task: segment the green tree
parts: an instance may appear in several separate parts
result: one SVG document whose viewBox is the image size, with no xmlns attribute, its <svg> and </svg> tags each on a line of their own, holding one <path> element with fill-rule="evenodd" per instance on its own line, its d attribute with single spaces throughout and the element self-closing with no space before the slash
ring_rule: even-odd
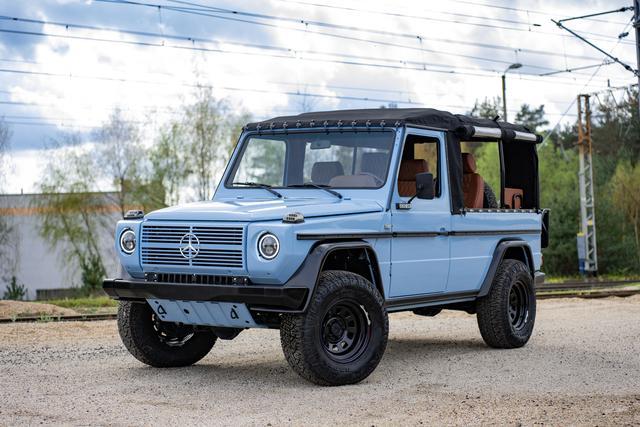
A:
<svg viewBox="0 0 640 427">
<path fill-rule="evenodd" d="M 150 150 L 151 174 L 151 182 L 160 184 L 162 188 L 161 190 L 165 197 L 161 202 L 165 205 L 174 205 L 180 203 L 181 196 L 181 191 L 186 183 L 188 178 L 193 172 L 191 165 L 188 147 L 185 147 L 184 141 L 185 137 L 184 132 L 184 128 L 180 122 L 173 122 L 160 129 L 159 135 L 155 144 Z"/>
<path fill-rule="evenodd" d="M 231 131 L 229 123 L 229 104 L 224 100 L 215 99 L 212 90 L 209 86 L 200 86 L 195 95 L 195 102 L 185 107 L 184 114 L 184 126 L 194 178 L 196 183 L 196 194 L 199 200 L 205 200 L 210 198 L 214 184 L 213 180 L 216 167 L 222 167 L 222 162 L 228 155 L 230 148 L 230 141 Z"/>
<path fill-rule="evenodd" d="M 0 280 L 6 283 L 14 273 L 17 253 L 16 248 L 16 243 L 14 239 L 15 234 L 13 228 L 8 219 L 8 217 L 0 216 Z M 7 167 L 6 154 L 9 148 L 12 135 L 11 130 L 4 120 L 0 118 L 0 192 L 2 192 L 4 187 Z"/>
<path fill-rule="evenodd" d="M 88 294 L 98 290 L 106 273 L 100 251 L 100 238 L 106 231 L 111 229 L 110 218 L 104 214 L 105 201 L 102 194 L 93 192 L 97 185 L 99 176 L 95 174 L 95 164 L 93 160 L 93 152 L 90 146 L 83 144 L 78 135 L 66 135 L 53 144 L 57 149 L 49 157 L 40 186 L 43 195 L 36 203 L 41 212 L 40 235 L 56 250 L 60 253 L 65 263 L 78 266 L 81 272 L 82 287 Z"/>
<path fill-rule="evenodd" d="M 522 104 L 519 112 L 516 114 L 515 123 L 521 124 L 526 127 L 530 130 L 535 133 L 539 132 L 541 128 L 548 125 L 549 121 L 545 118 L 544 105 L 540 105 L 539 107 L 534 109 L 527 104 Z"/>
<path fill-rule="evenodd" d="M 628 162 L 624 161 L 617 166 L 615 174 L 612 180 L 613 198 L 613 202 L 623 215 L 626 220 L 622 231 L 627 233 L 630 231 L 634 239 L 636 264 L 640 262 L 640 195 L 638 191 L 640 188 L 640 163 L 633 166 Z"/>
<path fill-rule="evenodd" d="M 137 125 L 125 117 L 121 109 L 115 108 L 107 119 L 94 135 L 99 144 L 95 159 L 97 171 L 111 181 L 117 192 L 117 201 L 122 217 L 129 208 L 139 204 L 140 190 L 143 183 L 143 167 L 142 163 L 145 156 L 145 151 L 141 142 L 140 130 Z"/>
<path fill-rule="evenodd" d="M 576 152 L 572 150 L 567 152 L 567 160 L 560 154 L 559 149 L 550 144 L 545 144 L 538 149 L 540 191 L 541 207 L 550 208 L 550 246 L 544 250 L 544 270 L 551 274 L 571 275 L 576 273 L 578 265 L 576 243 L 576 235 L 579 225 L 579 207 L 578 178 L 577 174 L 578 166 L 578 160 Z"/>
<path fill-rule="evenodd" d="M 478 102 L 478 100 L 476 100 L 473 107 L 469 113 L 470 116 L 493 120 L 497 117 L 502 115 L 502 102 L 500 97 L 496 97 L 490 98 L 486 97 L 482 102 Z"/>
</svg>

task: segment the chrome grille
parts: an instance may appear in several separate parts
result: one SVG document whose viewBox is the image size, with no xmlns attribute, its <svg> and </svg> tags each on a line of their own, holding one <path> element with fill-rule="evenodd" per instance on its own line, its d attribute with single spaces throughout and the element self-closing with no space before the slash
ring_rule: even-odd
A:
<svg viewBox="0 0 640 427">
<path fill-rule="evenodd" d="M 141 240 L 141 259 L 143 265 L 152 266 L 208 267 L 229 268 L 243 268 L 243 252 L 244 230 L 242 226 L 210 226 L 200 225 L 196 226 L 163 224 L 151 224 L 145 223 L 142 227 Z M 181 240 L 190 233 L 197 238 L 198 252 L 190 258 L 181 253 Z"/>
</svg>

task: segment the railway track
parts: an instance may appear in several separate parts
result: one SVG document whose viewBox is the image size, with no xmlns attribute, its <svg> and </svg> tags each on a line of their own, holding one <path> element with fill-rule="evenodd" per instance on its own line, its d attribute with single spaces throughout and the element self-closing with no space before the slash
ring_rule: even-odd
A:
<svg viewBox="0 0 640 427">
<path fill-rule="evenodd" d="M 569 298 L 601 298 L 614 296 L 623 297 L 640 294 L 640 286 L 632 288 L 625 288 L 625 285 L 640 284 L 640 280 L 617 280 L 613 281 L 570 281 L 558 283 L 546 283 L 536 288 L 537 299 Z M 115 320 L 118 316 L 114 313 L 108 313 L 106 314 L 88 314 L 57 316 L 36 316 L 8 318 L 0 318 L 0 323 L 50 322 L 53 321 L 88 321 Z"/>
</svg>

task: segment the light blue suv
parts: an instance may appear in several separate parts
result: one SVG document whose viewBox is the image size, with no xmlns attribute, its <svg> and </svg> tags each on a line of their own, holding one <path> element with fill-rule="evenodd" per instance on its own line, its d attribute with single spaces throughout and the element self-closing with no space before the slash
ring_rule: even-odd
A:
<svg viewBox="0 0 640 427">
<path fill-rule="evenodd" d="M 490 347 L 507 348 L 523 347 L 532 334 L 536 310 L 535 285 L 543 281 L 541 249 L 548 241 L 548 212 L 539 207 L 537 144 L 542 139 L 520 125 L 456 115 L 432 109 L 374 109 L 308 113 L 246 125 L 213 199 L 149 212 L 131 211 L 116 227 L 116 246 L 122 267 L 120 277 L 104 281 L 104 291 L 120 302 L 117 324 L 125 347 L 140 361 L 156 367 L 187 366 L 208 354 L 217 339 L 233 339 L 245 328 L 280 328 L 281 345 L 289 365 L 305 379 L 321 385 L 355 384 L 373 372 L 383 355 L 388 337 L 388 313 L 404 311 L 431 317 L 446 309 L 476 313 L 481 336 Z M 481 171 L 493 175 L 497 196 L 479 172 L 472 153 L 480 149 L 494 149 L 494 170 Z"/>
</svg>

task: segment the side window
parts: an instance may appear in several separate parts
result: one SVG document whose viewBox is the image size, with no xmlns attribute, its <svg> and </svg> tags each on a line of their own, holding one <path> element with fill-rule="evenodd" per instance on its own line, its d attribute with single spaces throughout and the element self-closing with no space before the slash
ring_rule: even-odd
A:
<svg viewBox="0 0 640 427">
<path fill-rule="evenodd" d="M 398 177 L 398 191 L 400 196 L 405 197 L 412 197 L 416 192 L 416 187 L 415 176 L 419 173 L 427 172 L 432 174 L 434 178 L 435 192 L 436 199 L 441 196 L 441 187 L 439 178 L 440 170 L 440 145 L 437 139 L 413 135 L 409 135 L 406 139 Z"/>
<path fill-rule="evenodd" d="M 234 182 L 255 182 L 278 187 L 283 186 L 286 155 L 286 143 L 282 140 L 252 138 L 247 145 L 240 164 L 234 178 Z"/>
</svg>

